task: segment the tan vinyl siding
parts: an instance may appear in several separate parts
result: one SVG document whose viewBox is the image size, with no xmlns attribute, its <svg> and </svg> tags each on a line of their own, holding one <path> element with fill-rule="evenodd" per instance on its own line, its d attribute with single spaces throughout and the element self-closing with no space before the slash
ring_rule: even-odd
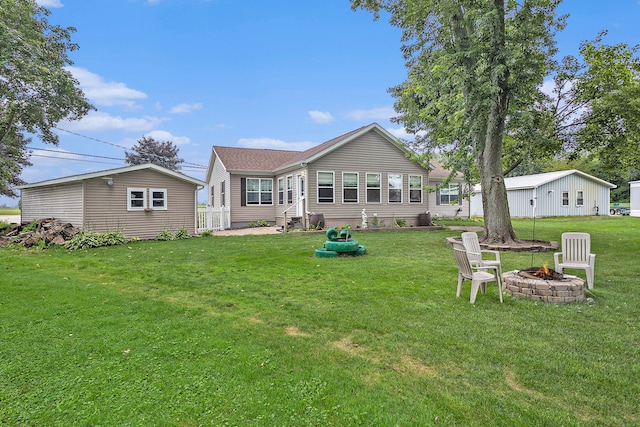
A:
<svg viewBox="0 0 640 427">
<path fill-rule="evenodd" d="M 83 226 L 83 182 L 74 183 L 54 186 L 27 188 L 22 190 L 21 213 L 21 219 L 23 222 L 32 221 L 44 218 L 55 218 L 62 222 L 68 222 L 79 228 Z"/>
<path fill-rule="evenodd" d="M 208 183 L 209 187 L 209 203 L 217 208 L 222 207 L 221 200 L 221 182 L 225 181 L 225 205 L 230 206 L 232 194 L 230 190 L 230 174 L 224 170 L 224 168 L 218 159 L 215 160 L 210 180 Z M 211 191 L 212 185 L 214 189 L 213 198 L 211 196 Z"/>
<path fill-rule="evenodd" d="M 195 234 L 195 185 L 152 170 L 139 170 L 112 176 L 115 185 L 106 185 L 104 178 L 96 178 L 85 181 L 85 227 L 97 232 L 104 232 L 112 230 L 122 230 L 128 238 L 137 237 L 143 239 L 154 239 L 164 228 L 176 232 L 184 226 L 191 235 Z M 149 198 L 148 190 L 154 188 L 167 190 L 167 210 L 137 211 L 127 211 L 127 194 L 128 188 L 145 188 Z"/>
<path fill-rule="evenodd" d="M 250 222 L 256 222 L 260 220 L 265 220 L 271 222 L 275 221 L 275 215 L 277 203 L 277 178 L 270 176 L 259 175 L 261 176 L 232 175 L 230 178 L 230 184 L 227 193 L 235 196 L 226 204 L 230 206 L 231 218 L 231 224 L 232 228 L 244 227 Z M 273 180 L 273 193 L 272 197 L 273 205 L 256 205 L 242 206 L 242 197 L 241 180 L 244 178 L 260 178 Z"/>
<path fill-rule="evenodd" d="M 404 152 L 376 132 L 369 132 L 364 135 L 339 148 L 314 162 L 308 165 L 308 210 L 317 213 L 323 213 L 328 226 L 338 226 L 347 223 L 354 227 L 361 223 L 362 209 L 365 208 L 370 223 L 375 214 L 389 226 L 393 217 L 405 219 L 408 225 L 415 225 L 418 214 L 426 211 L 428 204 L 432 213 L 440 208 L 435 204 L 435 193 L 427 194 L 423 189 L 423 203 L 409 203 L 409 175 L 423 175 L 423 185 L 427 185 L 427 171 L 407 158 Z M 318 171 L 335 172 L 334 203 L 317 203 L 317 175 Z M 343 203 L 342 171 L 359 173 L 359 203 Z M 381 177 L 381 203 L 366 203 L 366 173 L 379 173 Z M 402 203 L 389 203 L 388 174 L 402 174 Z M 435 187 L 436 181 L 430 178 L 429 184 Z M 469 207 L 462 204 L 463 211 L 467 212 Z M 460 206 L 455 206 L 453 213 Z M 429 204 L 426 203 L 429 196 Z"/>
</svg>

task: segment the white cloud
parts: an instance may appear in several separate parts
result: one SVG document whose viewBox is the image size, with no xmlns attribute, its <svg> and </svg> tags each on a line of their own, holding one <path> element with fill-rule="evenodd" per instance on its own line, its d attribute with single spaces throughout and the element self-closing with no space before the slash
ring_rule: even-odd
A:
<svg viewBox="0 0 640 427">
<path fill-rule="evenodd" d="M 397 115 L 393 107 L 382 107 L 380 108 L 375 108 L 367 110 L 353 110 L 347 113 L 346 117 L 353 120 L 388 120 Z"/>
<path fill-rule="evenodd" d="M 40 6 L 48 8 L 59 8 L 63 7 L 63 5 L 60 0 L 36 0 L 37 4 Z"/>
<path fill-rule="evenodd" d="M 158 117 L 149 116 L 125 118 L 98 111 L 91 111 L 79 121 L 71 122 L 65 122 L 60 128 L 81 131 L 86 131 L 111 130 L 115 129 L 120 130 L 141 132 L 148 131 L 155 128 L 166 119 Z"/>
<path fill-rule="evenodd" d="M 81 88 L 89 100 L 96 104 L 105 106 L 122 105 L 132 108 L 138 107 L 134 100 L 146 99 L 147 95 L 143 92 L 129 88 L 124 83 L 116 82 L 107 82 L 100 76 L 81 67 L 72 67 L 66 67 L 79 82 Z"/>
<path fill-rule="evenodd" d="M 163 142 L 168 141 L 172 142 L 176 145 L 184 145 L 190 143 L 190 138 L 183 136 L 173 136 L 170 132 L 162 130 L 155 130 L 145 134 L 145 136 L 150 137 L 159 142 Z"/>
<path fill-rule="evenodd" d="M 248 148 L 273 149 L 299 151 L 303 151 L 317 145 L 317 143 L 311 142 L 287 142 L 272 138 L 262 137 L 264 138 L 243 138 L 239 139 L 237 144 L 239 147 Z"/>
<path fill-rule="evenodd" d="M 198 110 L 202 108 L 202 104 L 200 103 L 189 104 L 185 103 L 181 103 L 181 104 L 175 106 L 171 108 L 170 112 L 179 114 L 180 113 L 189 113 L 193 111 Z"/>
<path fill-rule="evenodd" d="M 312 111 L 308 111 L 308 113 L 314 123 L 321 124 L 326 124 L 331 122 L 335 120 L 335 118 L 328 112 L 323 112 L 315 110 L 310 110 Z"/>
</svg>

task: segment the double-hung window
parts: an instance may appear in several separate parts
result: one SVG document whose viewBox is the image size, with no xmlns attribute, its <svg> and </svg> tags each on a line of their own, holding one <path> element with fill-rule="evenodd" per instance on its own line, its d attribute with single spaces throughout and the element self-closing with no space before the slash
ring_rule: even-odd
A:
<svg viewBox="0 0 640 427">
<path fill-rule="evenodd" d="M 127 188 L 127 201 L 128 205 L 127 210 L 132 211 L 143 210 L 147 207 L 146 200 L 146 188 Z"/>
<path fill-rule="evenodd" d="M 359 187 L 358 189 L 359 174 L 352 172 L 343 172 L 342 176 L 343 192 L 343 203 L 358 203 Z"/>
<path fill-rule="evenodd" d="M 577 191 L 576 194 L 576 205 L 577 207 L 581 207 L 584 206 L 584 195 L 583 191 Z"/>
<path fill-rule="evenodd" d="M 409 175 L 409 203 L 422 203 L 422 199 L 423 175 Z"/>
<path fill-rule="evenodd" d="M 403 179 L 402 174 L 388 174 L 388 199 L 389 203 L 402 203 L 402 195 Z"/>
<path fill-rule="evenodd" d="M 284 204 L 284 180 L 283 178 L 279 178 L 278 181 L 278 204 L 280 205 Z"/>
<path fill-rule="evenodd" d="M 246 205 L 270 205 L 273 203 L 272 196 L 272 189 L 273 183 L 272 179 L 258 178 L 246 178 Z"/>
<path fill-rule="evenodd" d="M 317 191 L 318 203 L 334 203 L 334 172 L 322 172 L 318 171 L 317 174 Z"/>
<path fill-rule="evenodd" d="M 163 189 L 151 188 L 149 190 L 151 207 L 155 210 L 167 210 L 167 190 Z"/>
<path fill-rule="evenodd" d="M 443 185 L 438 188 L 438 194 L 437 201 L 439 205 L 446 205 L 461 204 L 461 200 L 459 196 L 460 190 L 460 184 L 451 184 Z"/>
<path fill-rule="evenodd" d="M 569 192 L 567 191 L 563 191 L 562 194 L 562 206 L 569 206 Z"/>
<path fill-rule="evenodd" d="M 287 179 L 287 203 L 292 205 L 293 201 L 293 177 L 291 176 L 287 176 L 286 181 Z"/>
<path fill-rule="evenodd" d="M 377 173 L 366 173 L 366 203 L 381 203 L 381 174 Z"/>
</svg>

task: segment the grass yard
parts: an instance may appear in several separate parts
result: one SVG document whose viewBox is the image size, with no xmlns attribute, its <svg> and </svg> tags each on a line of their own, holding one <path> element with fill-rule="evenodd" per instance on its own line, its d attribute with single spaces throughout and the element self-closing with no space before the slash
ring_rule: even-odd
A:
<svg viewBox="0 0 640 427">
<path fill-rule="evenodd" d="M 0 215 L 20 215 L 20 209 L 18 208 L 0 207 Z"/>
<path fill-rule="evenodd" d="M 196 426 L 201 425 L 262 426 L 621 426 L 640 425 L 640 219 L 603 217 L 535 220 L 535 239 L 559 240 L 562 231 L 590 231 L 596 260 L 595 289 L 587 294 L 594 301 L 567 305 L 551 305 L 506 297 L 501 305 L 494 285 L 471 306 L 467 281 L 461 298 L 455 298 L 457 268 L 445 238 L 460 231 L 356 232 L 354 237 L 368 248 L 369 255 L 353 258 L 315 258 L 312 253 L 325 242 L 322 234 L 301 234 L 204 238 L 166 242 L 141 242 L 83 251 L 0 249 L 0 424 L 9 426 L 128 425 Z M 554 262 L 552 254 L 502 253 L 504 271 Z M 514 220 L 520 238 L 531 239 L 532 220 Z"/>
</svg>

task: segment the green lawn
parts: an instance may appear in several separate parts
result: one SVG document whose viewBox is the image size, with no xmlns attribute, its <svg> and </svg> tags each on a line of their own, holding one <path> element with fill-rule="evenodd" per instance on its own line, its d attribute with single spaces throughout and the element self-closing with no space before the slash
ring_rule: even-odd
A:
<svg viewBox="0 0 640 427">
<path fill-rule="evenodd" d="M 596 260 L 595 288 L 586 295 L 594 301 L 567 305 L 551 305 L 506 297 L 501 305 L 494 285 L 471 306 L 468 282 L 460 299 L 455 297 L 457 268 L 445 238 L 460 231 L 355 232 L 353 236 L 368 248 L 368 256 L 349 258 L 315 258 L 312 253 L 325 242 L 322 234 L 301 234 L 204 238 L 167 242 L 147 242 L 75 252 L 2 249 L 0 257 L 0 425 L 17 426 L 83 425 L 252 426 L 415 426 L 438 425 L 473 426 L 640 426 L 640 228 L 636 217 L 604 217 L 535 220 L 535 239 L 558 240 L 563 231 L 590 231 Z M 502 253 L 504 271 L 554 262 L 552 254 Z M 517 219 L 514 223 L 520 238 L 532 238 L 533 221 Z"/>
<path fill-rule="evenodd" d="M 20 209 L 18 208 L 0 207 L 0 215 L 20 215 Z"/>
</svg>

